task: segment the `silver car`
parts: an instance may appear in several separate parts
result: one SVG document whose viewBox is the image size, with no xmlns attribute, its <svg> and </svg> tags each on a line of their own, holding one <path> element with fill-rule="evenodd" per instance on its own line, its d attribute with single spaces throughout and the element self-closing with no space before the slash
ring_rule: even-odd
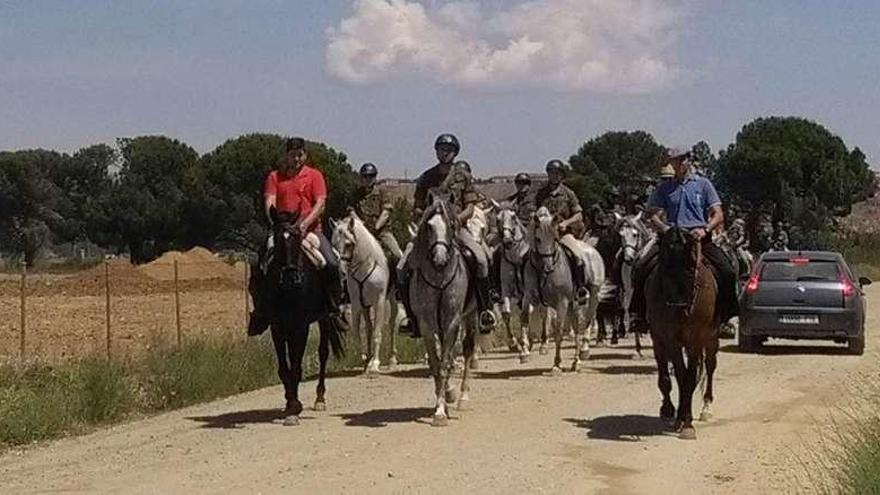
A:
<svg viewBox="0 0 880 495">
<path fill-rule="evenodd" d="M 847 343 L 850 354 L 863 354 L 865 343 L 865 320 L 866 306 L 863 288 L 872 282 L 864 276 L 857 280 L 841 254 L 834 252 L 805 252 L 772 252 L 763 254 L 756 264 L 743 290 L 740 303 L 739 348 L 745 352 L 756 351 L 767 338 L 806 339 L 832 340 L 839 343 Z"/>
</svg>

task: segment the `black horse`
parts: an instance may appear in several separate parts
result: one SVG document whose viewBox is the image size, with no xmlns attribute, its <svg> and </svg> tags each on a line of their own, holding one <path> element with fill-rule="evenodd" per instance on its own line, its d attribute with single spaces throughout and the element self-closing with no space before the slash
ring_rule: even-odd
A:
<svg viewBox="0 0 880 495">
<path fill-rule="evenodd" d="M 314 410 L 319 411 L 326 409 L 325 394 L 325 381 L 328 358 L 331 350 L 336 358 L 344 356 L 344 344 L 340 330 L 328 315 L 329 303 L 327 280 L 307 258 L 303 251 L 301 237 L 294 225 L 298 215 L 285 213 L 275 213 L 273 221 L 274 255 L 269 264 L 263 287 L 272 312 L 271 323 L 271 333 L 278 361 L 278 373 L 285 390 L 285 425 L 297 425 L 303 408 L 298 396 L 298 390 L 302 377 L 302 362 L 312 323 L 319 322 L 320 338 L 318 349 L 319 361 L 319 376 Z"/>
<path fill-rule="evenodd" d="M 598 324 L 597 345 L 601 346 L 607 337 L 607 326 L 611 326 L 611 344 L 616 345 L 619 339 L 625 336 L 622 281 L 621 276 L 621 260 L 622 240 L 613 220 L 606 220 L 602 223 L 596 222 L 597 243 L 596 248 L 603 260 L 605 267 L 606 281 L 600 292 L 600 299 L 597 309 L 596 319 Z"/>
</svg>

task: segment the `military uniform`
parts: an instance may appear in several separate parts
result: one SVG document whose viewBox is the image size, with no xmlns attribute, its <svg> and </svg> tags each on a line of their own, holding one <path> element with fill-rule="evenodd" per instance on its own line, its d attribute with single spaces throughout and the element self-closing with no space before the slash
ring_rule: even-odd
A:
<svg viewBox="0 0 880 495">
<path fill-rule="evenodd" d="M 355 210 L 364 223 L 367 228 L 379 241 L 388 253 L 396 260 L 400 260 L 403 254 L 396 239 L 390 229 L 390 222 L 386 222 L 382 229 L 377 232 L 375 228 L 376 224 L 383 212 L 392 208 L 391 197 L 379 186 L 375 184 L 371 186 L 362 188 L 360 192 L 360 199 L 355 206 Z"/>
<path fill-rule="evenodd" d="M 520 221 L 525 225 L 529 224 L 536 209 L 535 204 L 535 199 L 531 194 L 517 192 L 512 195 L 507 197 L 506 201 L 510 203 L 513 210 Z"/>
<path fill-rule="evenodd" d="M 553 216 L 554 223 L 558 224 L 583 211 L 578 199 L 574 192 L 565 185 L 561 183 L 555 186 L 548 183 L 537 192 L 535 202 L 537 208 L 546 207 Z M 586 276 L 585 272 L 586 254 L 579 240 L 586 234 L 586 228 L 582 220 L 569 225 L 559 241 L 571 255 L 574 266 L 572 271 L 573 281 L 578 293 L 578 303 L 584 304 L 586 297 Z"/>
</svg>

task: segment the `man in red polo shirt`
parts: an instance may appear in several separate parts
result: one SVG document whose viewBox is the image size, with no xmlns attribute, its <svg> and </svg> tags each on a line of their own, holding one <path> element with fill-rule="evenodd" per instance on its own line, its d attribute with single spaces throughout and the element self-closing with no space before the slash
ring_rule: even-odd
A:
<svg viewBox="0 0 880 495">
<path fill-rule="evenodd" d="M 320 241 L 320 251 L 327 263 L 322 272 L 327 290 L 329 316 L 344 330 L 347 325 L 340 314 L 341 285 L 338 260 L 328 240 L 321 229 L 321 218 L 325 209 L 327 194 L 326 184 L 322 172 L 308 164 L 304 138 L 289 138 L 286 144 L 287 153 L 277 166 L 277 170 L 270 172 L 266 179 L 264 187 L 265 212 L 271 224 L 274 219 L 271 211 L 299 214 L 295 226 L 302 237 L 310 232 L 316 234 Z M 252 272 L 251 293 L 254 300 L 254 310 L 250 316 L 248 335 L 258 335 L 265 331 L 270 321 L 271 310 L 260 295 L 262 264 L 258 264 Z M 271 235 L 266 248 L 267 254 L 272 248 L 273 239 Z"/>
</svg>

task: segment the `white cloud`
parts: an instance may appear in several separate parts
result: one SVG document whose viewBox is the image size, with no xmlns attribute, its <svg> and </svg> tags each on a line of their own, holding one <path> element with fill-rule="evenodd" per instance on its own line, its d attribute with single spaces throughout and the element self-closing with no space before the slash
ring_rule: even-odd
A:
<svg viewBox="0 0 880 495">
<path fill-rule="evenodd" d="M 532 0 L 503 3 L 508 7 L 494 9 L 474 1 L 354 0 L 352 14 L 328 31 L 329 41 L 326 53 L 327 70 L 331 75 L 353 84 L 366 84 L 398 76 L 418 74 L 440 82 L 470 87 L 547 87 L 566 91 L 647 92 L 666 87 L 685 71 L 675 63 L 673 50 L 686 14 L 681 0 Z"/>
</svg>

